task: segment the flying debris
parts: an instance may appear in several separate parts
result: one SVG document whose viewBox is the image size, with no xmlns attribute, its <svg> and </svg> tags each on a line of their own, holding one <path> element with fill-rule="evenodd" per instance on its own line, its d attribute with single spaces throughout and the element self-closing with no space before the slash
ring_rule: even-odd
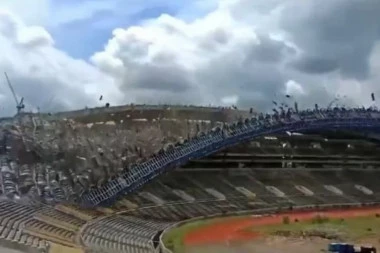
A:
<svg viewBox="0 0 380 253">
<path fill-rule="evenodd" d="M 102 101 L 103 97 L 103 95 L 101 95 L 99 99 L 99 101 Z"/>
<path fill-rule="evenodd" d="M 371 93 L 372 102 L 373 101 L 375 101 L 375 97 L 374 93 Z"/>
<path fill-rule="evenodd" d="M 286 97 L 288 98 L 292 97 L 291 96 L 287 94 Z"/>
</svg>

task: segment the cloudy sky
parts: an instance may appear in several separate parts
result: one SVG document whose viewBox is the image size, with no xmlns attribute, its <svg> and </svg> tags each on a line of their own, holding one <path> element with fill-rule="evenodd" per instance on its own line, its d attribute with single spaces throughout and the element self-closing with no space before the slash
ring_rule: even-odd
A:
<svg viewBox="0 0 380 253">
<path fill-rule="evenodd" d="M 18 97 L 24 97 L 28 111 L 40 107 L 42 111 L 69 109 L 80 109 L 86 106 L 98 106 L 110 101 L 111 105 L 131 103 L 167 103 L 227 105 L 234 104 L 242 108 L 254 107 L 261 111 L 270 109 L 272 100 L 283 100 L 285 94 L 290 94 L 304 107 L 316 104 L 326 105 L 336 96 L 347 97 L 340 100 L 342 104 L 371 105 L 370 93 L 375 92 L 380 100 L 380 0 L 136 0 L 0 0 L 0 71 L 7 72 L 15 88 Z M 3 77 L 0 77 L 0 116 L 15 114 L 15 102 Z M 104 101 L 98 101 L 100 94 L 104 96 Z"/>
</svg>

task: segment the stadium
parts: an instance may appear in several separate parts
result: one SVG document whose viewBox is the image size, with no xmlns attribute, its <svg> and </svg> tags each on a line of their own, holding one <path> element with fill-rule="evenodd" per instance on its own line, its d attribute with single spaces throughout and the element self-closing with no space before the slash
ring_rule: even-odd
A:
<svg viewBox="0 0 380 253">
<path fill-rule="evenodd" d="M 257 234 L 247 230 L 266 219 L 281 220 L 287 217 L 299 220 L 314 212 L 339 217 L 374 215 L 379 213 L 380 189 L 379 180 L 380 148 L 379 144 L 380 112 L 374 108 L 316 108 L 312 110 L 282 109 L 271 114 L 237 110 L 236 108 L 213 108 L 209 107 L 128 105 L 129 106 L 97 108 L 51 114 L 34 114 L 22 113 L 12 118 L 2 119 L 1 160 L 0 242 L 2 246 L 19 252 L 126 252 L 142 253 L 155 252 L 296 252 L 305 246 L 304 252 L 319 252 L 321 248 L 286 242 L 250 245 Z M 379 241 L 369 240 L 373 245 L 379 246 Z"/>
</svg>

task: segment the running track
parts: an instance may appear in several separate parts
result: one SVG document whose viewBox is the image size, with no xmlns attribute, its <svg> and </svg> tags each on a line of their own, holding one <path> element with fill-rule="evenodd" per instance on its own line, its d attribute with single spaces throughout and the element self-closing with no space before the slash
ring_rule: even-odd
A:
<svg viewBox="0 0 380 253">
<path fill-rule="evenodd" d="M 206 244 L 219 244 L 224 243 L 227 241 L 233 241 L 237 240 L 241 241 L 248 240 L 252 240 L 260 234 L 253 232 L 249 232 L 247 228 L 266 225 L 277 224 L 282 223 L 283 216 L 288 216 L 292 220 L 297 219 L 301 221 L 304 220 L 310 220 L 317 214 L 322 214 L 330 218 L 349 218 L 363 216 L 375 215 L 376 213 L 380 213 L 380 207 L 376 208 L 347 209 L 341 210 L 321 211 L 295 212 L 280 214 L 271 216 L 255 217 L 246 217 L 231 219 L 220 220 L 215 222 L 193 230 L 186 235 L 184 239 L 184 244 L 188 246 L 192 246 Z"/>
</svg>

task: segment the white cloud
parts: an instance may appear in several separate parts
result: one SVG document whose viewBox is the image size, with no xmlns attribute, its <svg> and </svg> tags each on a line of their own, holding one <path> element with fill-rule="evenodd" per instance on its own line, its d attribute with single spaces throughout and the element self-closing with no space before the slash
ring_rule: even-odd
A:
<svg viewBox="0 0 380 253">
<path fill-rule="evenodd" d="M 114 82 L 113 78 L 100 72 L 99 70 L 82 60 L 74 59 L 53 47 L 53 40 L 48 32 L 41 27 L 35 26 L 27 26 L 19 19 L 9 12 L 4 11 L 0 11 L 0 56 L 0 70 L 7 72 L 15 88 L 18 97 L 25 97 L 25 102 L 33 107 L 26 108 L 30 110 L 47 103 L 54 96 L 54 101 L 50 104 L 50 108 L 40 108 L 42 110 L 71 108 L 73 109 L 86 107 L 86 105 L 91 106 L 98 105 L 98 99 L 101 93 L 106 100 L 112 103 L 120 102 L 120 94 L 118 89 Z M 2 76 L 0 82 L 4 84 L 0 86 L 1 100 L 2 108 L 0 108 L 0 115 L 8 115 L 15 112 L 15 102 Z"/>
<path fill-rule="evenodd" d="M 148 92 L 164 86 L 167 91 L 178 89 L 178 93 L 188 89 L 187 97 L 195 92 L 197 97 L 193 97 L 193 102 L 205 104 L 221 102 L 219 96 L 208 95 L 211 86 L 207 87 L 207 83 L 202 84 L 200 78 L 202 70 L 209 67 L 211 62 L 217 60 L 222 55 L 229 54 L 235 51 L 239 53 L 233 57 L 244 59 L 244 55 L 240 54 L 236 49 L 250 43 L 259 43 L 254 31 L 248 27 L 233 20 L 230 16 L 228 10 L 219 10 L 191 23 L 187 23 L 177 18 L 167 15 L 163 15 L 156 19 L 145 22 L 143 26 L 136 26 L 125 29 L 116 29 L 113 33 L 114 37 L 110 40 L 103 51 L 94 54 L 91 61 L 108 74 L 124 77 L 119 81 L 129 94 L 135 92 L 138 97 L 141 90 Z M 175 76 L 177 82 L 158 78 L 149 79 L 149 81 L 158 83 L 145 84 L 133 83 L 137 75 L 146 75 L 152 67 L 157 67 L 162 70 L 181 72 L 183 76 Z M 166 75 L 170 79 L 170 74 L 156 72 L 157 75 Z M 192 102 L 191 98 L 182 100 L 184 102 Z"/>
<path fill-rule="evenodd" d="M 305 95 L 305 93 L 304 89 L 303 89 L 301 84 L 298 83 L 293 80 L 290 80 L 285 83 L 286 88 L 286 94 L 291 94 L 295 96 Z"/>
<path fill-rule="evenodd" d="M 127 94 L 133 94 L 136 100 L 148 100 L 148 94 L 160 89 L 160 94 L 171 101 L 181 101 L 208 104 L 217 104 L 225 98 L 225 94 L 238 94 L 240 106 L 255 106 L 265 110 L 274 96 L 293 92 L 306 106 L 319 102 L 325 104 L 338 93 L 342 92 L 348 87 L 355 88 L 356 92 L 349 95 L 352 99 L 362 103 L 366 96 L 368 80 L 358 80 L 354 71 L 364 72 L 361 65 L 354 62 L 360 57 L 361 62 L 368 58 L 364 47 L 375 39 L 372 35 L 348 42 L 347 48 L 353 47 L 355 55 L 346 50 L 341 50 L 338 55 L 324 53 L 336 50 L 336 39 L 333 34 L 326 34 L 333 29 L 337 29 L 330 20 L 336 18 L 333 10 L 337 8 L 348 10 L 339 14 L 344 20 L 347 15 L 353 16 L 355 11 L 362 12 L 349 5 L 356 5 L 340 0 L 333 0 L 325 4 L 325 9 L 315 13 L 315 20 L 309 20 L 310 12 L 318 1 L 305 2 L 299 9 L 300 13 L 289 15 L 291 10 L 295 10 L 297 0 L 262 0 L 258 1 L 240 0 L 220 0 L 217 8 L 206 15 L 195 20 L 186 22 L 180 19 L 166 15 L 145 22 L 140 26 L 117 29 L 103 51 L 95 53 L 91 61 L 105 72 L 118 78 L 121 87 Z M 348 28 L 342 24 L 341 37 L 361 32 L 354 30 L 344 32 Z M 364 6 L 377 8 L 373 0 L 364 0 Z M 364 15 L 357 17 L 357 23 L 366 25 L 367 19 Z M 308 41 L 304 38 L 303 34 L 311 36 L 312 40 Z M 173 75 L 173 70 L 180 74 Z M 308 27 L 308 32 L 302 27 Z M 325 39 L 324 35 L 332 37 Z M 317 58 L 320 51 L 321 57 Z"/>
<path fill-rule="evenodd" d="M 17 38 L 16 40 L 18 44 L 27 47 L 33 47 L 31 48 L 39 47 L 52 46 L 54 43 L 53 39 L 47 31 L 41 27 L 35 26 L 31 26 L 33 27 L 26 27 L 20 28 L 17 32 Z"/>
<path fill-rule="evenodd" d="M 38 25 L 42 24 L 46 24 L 46 23 L 49 18 L 50 9 L 50 5 L 51 1 L 49 0 L 0 0 L 0 9 L 4 10 L 8 10 L 9 12 L 16 13 L 18 17 L 28 24 Z"/>
<path fill-rule="evenodd" d="M 236 105 L 239 99 L 240 98 L 236 95 L 230 95 L 232 96 L 228 96 L 222 97 L 221 102 L 222 103 L 225 105 L 230 105 L 228 106 Z"/>
<path fill-rule="evenodd" d="M 353 1 L 333 0 L 310 0 L 298 5 L 298 0 L 216 0 L 204 6 L 200 0 L 193 4 L 189 16 L 183 11 L 176 17 L 164 14 L 157 18 L 147 20 L 136 26 L 116 28 L 103 50 L 94 53 L 90 60 L 95 67 L 81 60 L 74 59 L 54 47 L 54 40 L 42 26 L 44 18 L 33 20 L 20 10 L 21 1 L 10 7 L 10 0 L 7 5 L 12 11 L 20 13 L 22 22 L 9 15 L 0 15 L 0 35 L 1 49 L 0 67 L 10 72 L 19 92 L 35 105 L 42 98 L 35 90 L 47 90 L 46 93 L 60 93 L 61 100 L 58 104 L 72 108 L 97 103 L 94 99 L 100 92 L 112 98 L 111 104 L 119 101 L 130 102 L 153 103 L 216 104 L 237 102 L 239 107 L 255 107 L 260 110 L 268 109 L 273 98 L 289 93 L 295 96 L 301 105 L 326 104 L 338 93 L 344 94 L 353 102 L 361 104 L 367 102 L 370 91 L 379 92 L 377 69 L 380 49 L 371 50 L 380 37 L 376 32 L 377 26 L 367 30 L 362 28 L 379 23 L 377 11 L 380 5 L 374 0 Z M 115 0 L 108 6 L 104 6 L 104 2 L 82 2 L 71 5 L 67 4 L 61 10 L 52 10 L 50 1 L 39 0 L 40 10 L 34 7 L 33 12 L 43 17 L 52 16 L 52 24 L 59 23 L 88 16 L 99 10 L 110 9 L 119 13 L 122 9 L 121 1 Z M 137 1 L 132 1 L 131 13 L 147 8 Z M 354 16 L 356 26 L 347 26 L 338 22 Z M 194 18 L 194 10 L 203 11 L 215 8 L 204 15 Z M 318 1 L 324 1 L 324 9 L 313 10 Z M 159 7 L 163 0 L 151 0 L 149 4 Z M 26 92 L 25 87 L 31 87 L 34 92 Z M 3 88 L 0 93 L 9 92 Z M 356 8 L 358 3 L 364 8 Z"/>
</svg>

